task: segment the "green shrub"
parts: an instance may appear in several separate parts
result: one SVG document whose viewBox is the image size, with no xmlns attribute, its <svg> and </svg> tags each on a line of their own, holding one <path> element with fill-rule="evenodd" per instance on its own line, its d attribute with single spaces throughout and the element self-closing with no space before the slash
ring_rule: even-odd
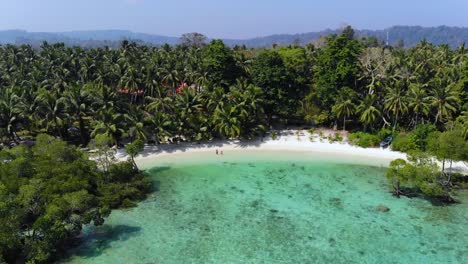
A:
<svg viewBox="0 0 468 264">
<path fill-rule="evenodd" d="M 412 141 L 411 137 L 405 134 L 400 134 L 396 136 L 395 137 L 392 143 L 391 148 L 392 150 L 397 151 L 406 152 L 410 152 L 414 151 L 418 149 L 417 145 Z"/>
<path fill-rule="evenodd" d="M 392 131 L 390 129 L 386 129 L 385 128 L 381 129 L 381 130 L 377 132 L 377 135 L 380 140 L 384 140 L 387 137 L 391 135 L 392 135 Z"/>
<path fill-rule="evenodd" d="M 277 140 L 279 136 L 277 132 L 272 132 L 272 140 Z"/>
<path fill-rule="evenodd" d="M 125 162 L 121 162 L 113 164 L 110 166 L 109 175 L 112 180 L 112 181 L 121 182 L 127 182 L 131 181 L 135 173 L 133 169 L 133 165 L 129 162 Z"/>
<path fill-rule="evenodd" d="M 323 131 L 319 131 L 319 133 L 318 134 L 321 139 L 325 138 L 324 137 L 324 135 Z"/>
<path fill-rule="evenodd" d="M 135 207 L 136 205 L 136 203 L 132 201 L 127 198 L 123 200 L 121 204 L 121 207 L 124 208 L 128 208 Z"/>
<path fill-rule="evenodd" d="M 434 125 L 426 124 L 419 125 L 412 131 L 408 134 L 404 134 L 402 133 L 396 136 L 392 144 L 392 150 L 404 152 L 408 153 L 411 152 L 421 152 L 427 150 L 428 141 L 431 135 L 436 132 L 436 128 Z"/>
<path fill-rule="evenodd" d="M 338 142 L 342 142 L 343 140 L 343 138 L 341 134 L 339 133 L 335 133 L 334 137 L 334 141 Z"/>
<path fill-rule="evenodd" d="M 351 133 L 349 136 L 349 140 L 351 144 L 366 148 L 367 147 L 372 147 L 376 146 L 380 143 L 380 139 L 379 136 L 367 133 L 361 132 L 354 132 L 356 133 Z"/>
<path fill-rule="evenodd" d="M 335 142 L 339 142 L 343 141 L 343 137 L 338 133 L 336 133 L 332 136 L 333 135 L 329 135 L 328 138 L 329 142 L 333 143 Z"/>
<path fill-rule="evenodd" d="M 428 141 L 429 137 L 433 132 L 437 131 L 435 126 L 431 124 L 420 124 L 411 132 L 411 136 L 410 136 L 413 143 L 417 146 L 418 150 L 425 151 L 426 151 Z"/>
</svg>

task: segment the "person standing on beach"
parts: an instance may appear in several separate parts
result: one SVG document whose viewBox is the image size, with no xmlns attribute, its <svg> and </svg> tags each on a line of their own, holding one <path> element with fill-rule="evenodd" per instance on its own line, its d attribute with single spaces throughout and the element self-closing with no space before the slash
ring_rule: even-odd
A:
<svg viewBox="0 0 468 264">
<path fill-rule="evenodd" d="M 218 149 L 216 149 L 216 155 L 218 155 Z"/>
<path fill-rule="evenodd" d="M 220 155 L 223 155 L 223 150 L 221 150 Z"/>
</svg>

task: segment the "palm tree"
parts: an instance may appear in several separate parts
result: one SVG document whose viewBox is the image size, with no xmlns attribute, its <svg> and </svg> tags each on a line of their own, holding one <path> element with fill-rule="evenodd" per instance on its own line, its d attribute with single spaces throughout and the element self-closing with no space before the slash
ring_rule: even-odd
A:
<svg viewBox="0 0 468 264">
<path fill-rule="evenodd" d="M 343 117 L 343 131 L 345 131 L 346 119 L 348 117 L 349 117 L 355 113 L 356 108 L 355 104 L 350 100 L 352 99 L 345 99 L 347 100 L 340 99 L 332 108 L 332 112 L 334 112 L 338 117 L 339 118 Z"/>
<path fill-rule="evenodd" d="M 438 86 L 434 88 L 429 98 L 431 105 L 436 109 L 436 114 L 434 124 L 436 124 L 440 121 L 444 121 L 449 120 L 452 116 L 457 110 L 458 105 L 460 101 L 459 94 L 454 85 L 449 85 L 445 87 Z"/>
<path fill-rule="evenodd" d="M 214 112 L 218 107 L 222 107 L 226 99 L 227 94 L 225 93 L 224 89 L 220 87 L 217 87 L 205 97 L 203 102 L 209 112 Z"/>
<path fill-rule="evenodd" d="M 412 118 L 414 122 L 414 126 L 417 126 L 419 122 L 419 118 L 422 116 L 425 116 L 429 114 L 430 106 L 429 98 L 425 90 L 422 85 L 418 84 L 410 84 L 407 98 L 408 102 L 408 107 L 411 112 L 414 113 L 414 117 Z"/>
<path fill-rule="evenodd" d="M 63 135 L 62 131 L 64 127 L 66 118 L 65 106 L 64 102 L 61 98 L 58 93 L 60 91 L 49 91 L 45 89 L 40 89 L 36 98 L 36 102 L 38 106 L 38 114 L 41 118 L 40 122 L 47 132 L 58 135 L 58 136 L 62 137 Z"/>
<path fill-rule="evenodd" d="M 149 102 L 146 106 L 146 111 L 153 113 L 154 112 L 160 112 L 169 113 L 173 112 L 173 108 L 174 104 L 173 99 L 170 97 L 155 97 L 157 98 L 150 97 L 146 97 L 147 101 Z"/>
<path fill-rule="evenodd" d="M 23 119 L 24 104 L 21 102 L 21 98 L 15 94 L 14 89 L 10 87 L 0 91 L 0 127 L 4 129 L 9 139 L 17 142 L 18 137 L 16 134 L 16 132 L 21 123 Z"/>
<path fill-rule="evenodd" d="M 99 134 L 103 134 L 111 138 L 112 138 L 113 144 L 117 146 L 119 145 L 120 139 L 125 133 L 124 129 L 121 127 L 122 123 L 122 114 L 114 112 L 113 108 L 102 108 L 98 113 L 98 118 L 94 122 L 94 129 L 91 134 L 92 138 Z"/>
<path fill-rule="evenodd" d="M 263 133 L 265 130 L 265 117 L 262 105 L 262 98 L 261 100 L 262 89 L 253 85 L 249 84 L 245 81 L 238 80 L 236 85 L 232 86 L 229 93 L 224 95 L 225 102 L 221 103 L 217 106 L 220 108 L 224 107 L 224 103 L 234 105 L 237 107 L 238 118 L 241 124 L 241 137 L 251 137 Z"/>
<path fill-rule="evenodd" d="M 160 142 L 165 140 L 166 137 L 172 137 L 173 135 L 171 130 L 172 122 L 172 121 L 169 115 L 165 113 L 161 112 L 157 111 L 159 112 L 156 112 L 152 115 L 146 118 L 145 121 L 148 125 L 150 128 L 150 133 L 152 136 L 154 141 L 159 144 Z"/>
<path fill-rule="evenodd" d="M 192 139 L 195 135 L 193 133 L 193 128 L 198 126 L 198 122 L 200 121 L 200 116 L 202 108 L 202 103 L 200 94 L 198 94 L 192 89 L 183 89 L 181 95 L 176 95 L 174 109 L 177 117 L 176 124 L 176 130 L 179 135 L 185 135 Z"/>
<path fill-rule="evenodd" d="M 407 100 L 401 85 L 397 82 L 395 87 L 387 89 L 387 94 L 385 98 L 385 100 L 384 109 L 388 111 L 389 112 L 394 114 L 394 123 L 392 131 L 395 132 L 399 116 L 399 114 L 403 114 L 407 112 L 408 110 Z"/>
<path fill-rule="evenodd" d="M 371 129 L 377 118 L 381 115 L 381 111 L 376 107 L 376 104 L 377 98 L 375 94 L 370 94 L 372 95 L 367 94 L 361 102 L 359 106 L 358 105 L 357 110 L 360 114 L 360 119 L 364 124 L 365 125 L 364 130 L 367 130 L 367 126 L 371 125 Z"/>
<path fill-rule="evenodd" d="M 180 74 L 177 70 L 169 68 L 169 67 L 167 64 L 166 66 L 161 68 L 160 70 L 163 77 L 162 76 L 162 81 L 167 84 L 172 88 L 172 92 L 175 93 L 175 90 L 180 83 L 181 81 Z"/>
<path fill-rule="evenodd" d="M 129 127 L 128 132 L 132 140 L 138 140 L 147 141 L 147 132 L 144 124 L 145 114 L 147 114 L 140 109 L 132 105 L 130 107 L 129 113 L 124 115 L 125 118 Z"/>
<path fill-rule="evenodd" d="M 216 109 L 214 113 L 213 120 L 215 130 L 223 137 L 232 138 L 238 138 L 241 134 L 241 123 L 239 117 L 238 107 L 229 105 L 230 104 L 225 104 L 224 106 Z"/>
<path fill-rule="evenodd" d="M 140 80 L 138 76 L 138 73 L 135 68 L 129 65 L 126 65 L 126 69 L 127 69 L 125 73 L 121 78 L 119 84 L 119 88 L 126 90 L 127 90 L 130 96 L 131 100 L 132 103 L 136 101 L 138 94 Z"/>
<path fill-rule="evenodd" d="M 461 117 L 460 115 L 459 119 L 462 124 L 463 134 L 466 139 L 468 136 L 468 111 L 463 111 Z"/>
<path fill-rule="evenodd" d="M 64 93 L 64 97 L 61 99 L 65 106 L 66 111 L 74 121 L 78 121 L 78 124 L 80 132 L 80 137 L 82 145 L 85 146 L 87 145 L 88 136 L 86 132 L 85 125 L 85 121 L 91 119 L 96 109 L 97 101 L 93 97 L 90 91 L 94 88 L 94 84 L 89 84 L 82 87 L 78 85 L 73 86 Z"/>
</svg>

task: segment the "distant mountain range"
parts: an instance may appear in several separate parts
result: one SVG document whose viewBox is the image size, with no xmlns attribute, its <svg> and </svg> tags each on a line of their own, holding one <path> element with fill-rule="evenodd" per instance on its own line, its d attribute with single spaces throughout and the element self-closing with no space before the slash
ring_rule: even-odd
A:
<svg viewBox="0 0 468 264">
<path fill-rule="evenodd" d="M 68 45 L 75 45 L 87 47 L 106 46 L 117 46 L 121 40 L 128 39 L 154 45 L 170 44 L 171 45 L 179 43 L 179 37 L 173 37 L 141 33 L 124 30 L 107 30 L 56 32 L 52 33 L 46 32 L 29 32 L 22 30 L 6 30 L 0 32 L 0 44 L 30 44 L 34 46 L 39 46 L 44 40 L 50 43 L 63 42 Z M 408 26 L 394 26 L 387 29 L 379 30 L 356 30 L 357 35 L 363 37 L 374 36 L 383 41 L 387 41 L 387 33 L 390 46 L 395 44 L 402 39 L 406 47 L 414 46 L 424 38 L 435 45 L 448 44 L 452 47 L 456 47 L 464 43 L 468 43 L 468 28 L 462 27 L 450 27 L 446 26 L 432 27 Z M 248 47 L 269 47 L 275 43 L 281 45 L 288 45 L 298 41 L 302 44 L 305 44 L 316 41 L 322 36 L 333 34 L 338 34 L 341 30 L 332 30 L 328 29 L 323 31 L 298 34 L 283 34 L 247 39 L 224 39 L 225 43 L 230 46 L 239 45 L 245 45 Z"/>
</svg>

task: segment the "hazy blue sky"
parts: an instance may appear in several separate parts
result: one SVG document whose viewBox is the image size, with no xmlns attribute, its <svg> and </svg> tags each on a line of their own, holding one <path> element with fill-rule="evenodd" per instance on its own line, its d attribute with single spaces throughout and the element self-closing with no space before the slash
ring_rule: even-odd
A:
<svg viewBox="0 0 468 264">
<path fill-rule="evenodd" d="M 126 29 L 140 32 L 176 36 L 186 32 L 200 32 L 212 37 L 245 38 L 280 33 L 298 33 L 322 30 L 328 28 L 334 29 L 346 24 L 362 29 L 381 29 L 394 25 L 411 25 L 434 26 L 440 25 L 461 26 L 468 26 L 468 0 L 295 0 L 97 0 L 0 0 L 0 29 L 25 29 L 29 31 L 58 31 L 104 29 Z"/>
</svg>

